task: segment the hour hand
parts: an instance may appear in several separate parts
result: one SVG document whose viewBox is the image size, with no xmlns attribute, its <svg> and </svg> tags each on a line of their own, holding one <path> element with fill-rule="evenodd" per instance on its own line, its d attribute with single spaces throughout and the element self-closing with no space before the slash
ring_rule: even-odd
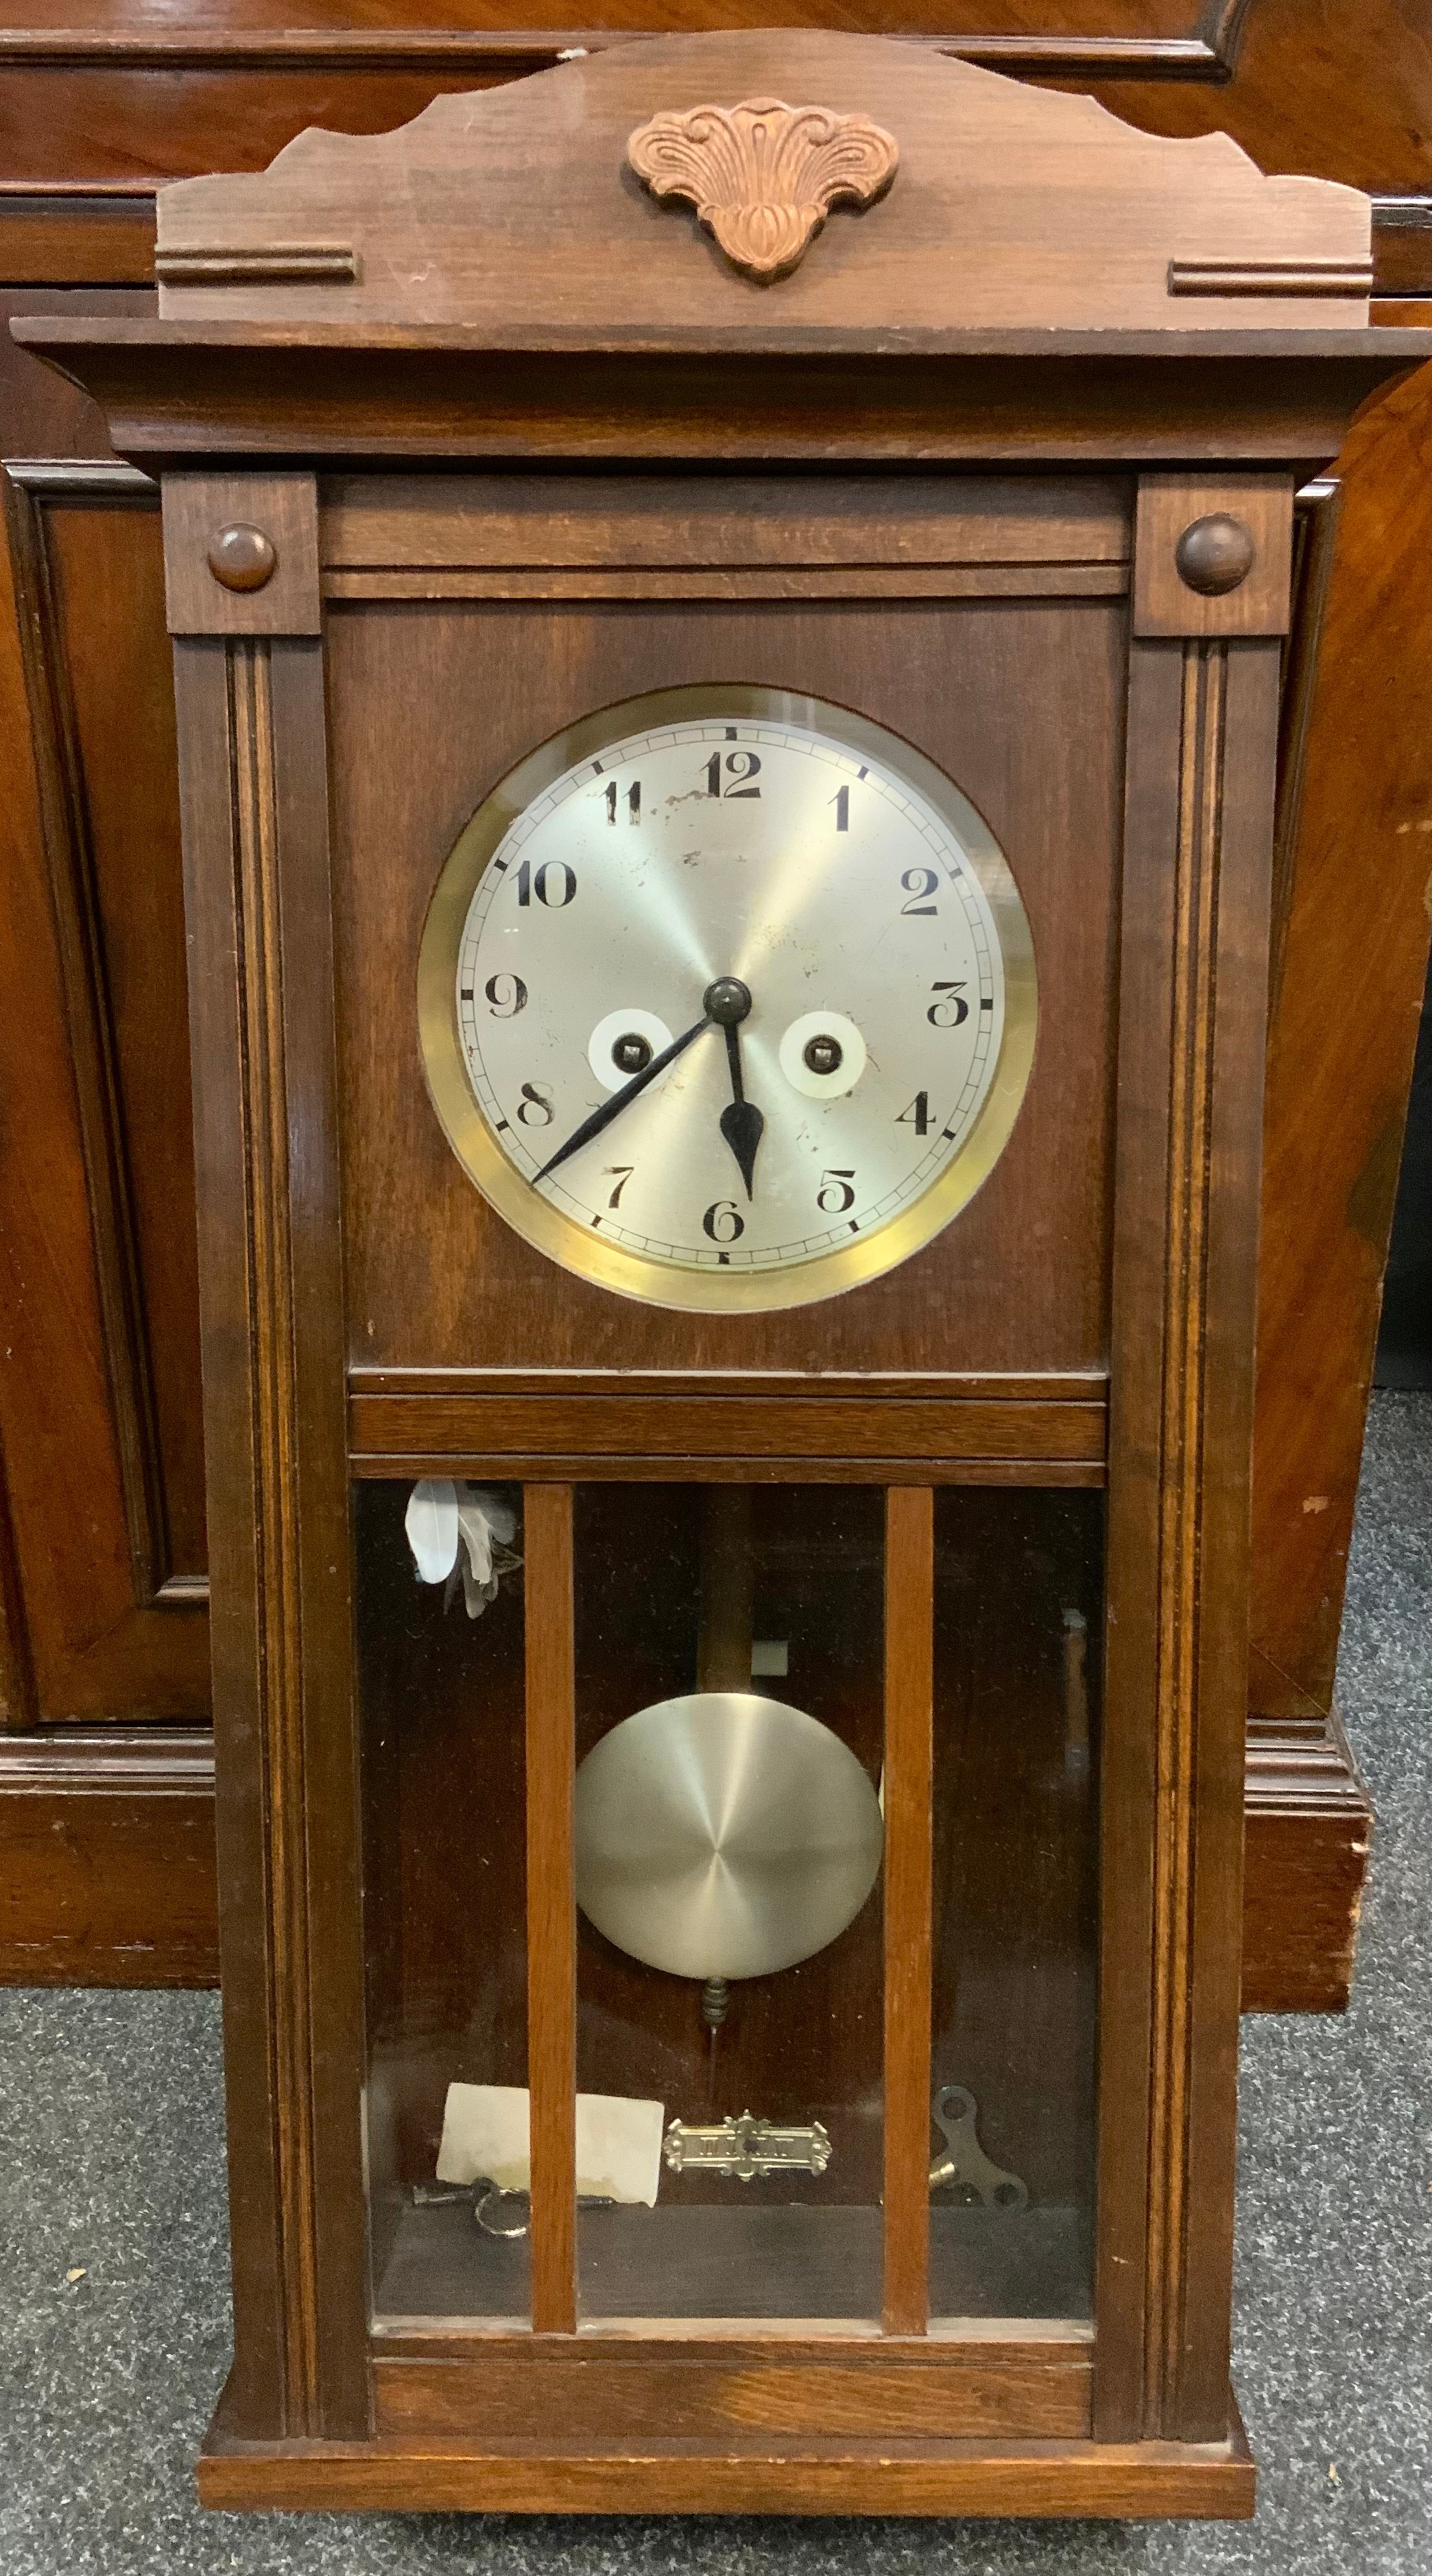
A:
<svg viewBox="0 0 1432 2576">
<path fill-rule="evenodd" d="M 753 1198 L 753 1180 L 755 1160 L 764 1130 L 763 1114 L 744 1094 L 738 1033 L 736 1023 L 727 1021 L 724 1029 L 733 1093 L 733 1100 L 722 1112 L 719 1121 L 721 1132 L 735 1156 L 749 1199 Z"/>
</svg>

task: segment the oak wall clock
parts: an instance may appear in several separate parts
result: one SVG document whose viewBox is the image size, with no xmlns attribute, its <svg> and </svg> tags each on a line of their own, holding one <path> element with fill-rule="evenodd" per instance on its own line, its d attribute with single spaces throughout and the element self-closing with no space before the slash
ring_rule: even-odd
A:
<svg viewBox="0 0 1432 2576">
<path fill-rule="evenodd" d="M 162 192 L 158 318 L 32 320 L 21 334 L 97 393 L 119 449 L 161 473 L 185 798 L 212 1530 L 236 2355 L 199 2471 L 213 2505 L 1246 2514 L 1254 2480 L 1228 2381 L 1253 1302 L 1273 794 L 1295 484 L 1424 341 L 1367 327 L 1369 207 L 1349 189 L 1260 175 L 1225 138 L 1160 142 L 1090 106 L 876 40 L 783 32 L 628 42 L 371 140 L 305 135 L 264 174 Z"/>
</svg>

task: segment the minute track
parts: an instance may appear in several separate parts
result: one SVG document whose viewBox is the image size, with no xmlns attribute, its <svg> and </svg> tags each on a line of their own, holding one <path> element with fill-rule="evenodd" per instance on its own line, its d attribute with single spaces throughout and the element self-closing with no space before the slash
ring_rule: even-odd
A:
<svg viewBox="0 0 1432 2576">
<path fill-rule="evenodd" d="M 505 810 L 453 925 L 448 991 L 469 1112 L 461 1154 L 508 1221 L 571 1267 L 633 1295 L 711 1310 L 801 1303 L 887 1269 L 949 1220 L 998 1153 L 1022 1090 L 1032 1044 L 1033 992 L 1027 930 L 1003 861 L 973 809 L 915 753 L 852 717 L 766 692 L 709 689 L 634 703 L 534 757 L 497 792 Z M 610 1028 L 646 1030 L 658 1053 L 603 1099 L 615 1075 Z M 609 1128 L 628 1174 L 618 1208 L 593 1152 Z M 1009 956 L 1020 981 L 1020 1027 L 1012 1078 L 1007 1060 Z M 927 1022 L 931 993 L 968 996 L 963 1023 Z M 710 1010 L 721 984 L 745 988 L 737 1019 Z M 901 1115 L 921 1092 L 929 1105 L 918 1125 Z M 724 1045 L 696 1046 L 714 1020 Z M 810 1030 L 837 1035 L 811 1053 Z"/>
</svg>

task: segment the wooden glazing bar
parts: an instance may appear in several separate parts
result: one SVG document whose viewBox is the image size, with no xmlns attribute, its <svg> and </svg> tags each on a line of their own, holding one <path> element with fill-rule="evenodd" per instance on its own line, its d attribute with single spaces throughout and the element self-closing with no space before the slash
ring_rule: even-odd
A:
<svg viewBox="0 0 1432 2576">
<path fill-rule="evenodd" d="M 574 1700 L 574 1614 L 571 1486 L 536 1485 L 524 1491 L 527 1802 L 528 2058 L 531 2130 L 531 2299 L 533 2332 L 573 2333 L 576 2325 L 575 2147 L 576 1943 L 573 1860 Z"/>
<path fill-rule="evenodd" d="M 1012 1457 L 957 1460 L 838 1454 L 761 1457 L 755 1471 L 760 1482 L 797 1484 L 958 1485 L 1050 1489 L 1100 1489 L 1106 1480 L 1103 1462 Z M 480 1482 L 620 1482 L 688 1484 L 692 1479 L 691 1458 L 612 1452 L 513 1453 L 476 1449 L 456 1452 L 408 1451 L 350 1452 L 350 1473 L 355 1479 L 385 1481 L 456 1475 Z M 710 1460 L 701 1458 L 701 1482 L 746 1482 L 754 1472 L 748 1459 Z"/>
<path fill-rule="evenodd" d="M 888 2334 L 923 2334 L 927 2324 L 930 2130 L 932 1837 L 931 1833 L 933 1649 L 933 1490 L 892 1486 L 887 1495 L 885 1622 L 885 1820 L 884 1919 L 885 1973 L 884 2068 L 884 2328 Z"/>
<path fill-rule="evenodd" d="M 1103 1468 L 1107 1415 L 1102 1401 L 875 1396 L 636 1395 L 620 1391 L 582 1395 L 353 1394 L 349 1409 L 351 1447 L 363 1455 L 498 1456 L 617 1455 L 676 1458 L 685 1474 L 689 1460 L 878 1455 L 925 1460 L 1042 1460 Z"/>
<path fill-rule="evenodd" d="M 337 571 L 324 576 L 323 596 L 334 601 L 491 598 L 511 600 L 631 598 L 710 600 L 802 598 L 832 600 L 871 598 L 1119 597 L 1127 590 L 1127 574 L 1121 565 L 1032 565 L 867 567 L 715 568 L 686 571 L 613 568 L 365 570 Z"/>
</svg>

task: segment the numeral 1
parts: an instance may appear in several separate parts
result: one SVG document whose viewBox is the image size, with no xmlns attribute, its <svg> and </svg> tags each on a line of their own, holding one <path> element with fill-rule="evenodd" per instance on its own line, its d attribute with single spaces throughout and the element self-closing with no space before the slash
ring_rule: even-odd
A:
<svg viewBox="0 0 1432 2576">
<path fill-rule="evenodd" d="M 835 796 L 831 801 L 835 808 L 835 831 L 840 832 L 847 832 L 849 828 L 849 785 L 842 785 Z"/>
</svg>

